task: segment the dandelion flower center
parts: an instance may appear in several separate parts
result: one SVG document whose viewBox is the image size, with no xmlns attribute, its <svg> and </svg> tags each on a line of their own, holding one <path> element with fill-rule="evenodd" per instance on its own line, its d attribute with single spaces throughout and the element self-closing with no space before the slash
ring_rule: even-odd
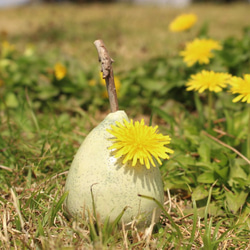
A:
<svg viewBox="0 0 250 250">
<path fill-rule="evenodd" d="M 169 144 L 171 140 L 169 136 L 165 136 L 157 132 L 158 126 L 152 127 L 148 126 L 144 124 L 144 120 L 142 118 L 141 122 L 137 121 L 134 123 L 132 119 L 129 123 L 125 118 L 122 123 L 116 121 L 116 126 L 111 124 L 111 129 L 107 129 L 108 132 L 114 136 L 114 137 L 110 139 L 113 143 L 109 150 L 113 149 L 115 153 L 116 158 L 123 158 L 122 163 L 124 164 L 131 161 L 131 165 L 134 166 L 138 163 L 145 166 L 149 170 L 151 165 L 156 167 L 155 160 L 161 165 L 162 163 L 161 159 L 170 159 L 168 154 L 172 154 L 174 150 L 168 149 L 165 145 Z"/>
</svg>

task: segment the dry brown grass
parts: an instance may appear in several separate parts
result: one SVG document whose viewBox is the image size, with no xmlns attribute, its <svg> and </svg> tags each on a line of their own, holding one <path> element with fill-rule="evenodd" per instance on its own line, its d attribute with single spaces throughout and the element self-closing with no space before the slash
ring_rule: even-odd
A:
<svg viewBox="0 0 250 250">
<path fill-rule="evenodd" d="M 154 222 L 150 227 L 140 231 L 132 224 L 130 228 L 122 226 L 122 230 L 117 230 L 110 238 L 110 244 L 102 245 L 102 241 L 91 242 L 89 227 L 86 222 L 67 221 L 61 211 L 59 211 L 51 226 L 48 222 L 43 226 L 43 220 L 46 216 L 50 216 L 50 208 L 53 207 L 53 201 L 57 193 L 62 194 L 62 189 L 58 190 L 56 188 L 47 193 L 51 186 L 62 187 L 64 184 L 64 179 L 57 175 L 38 185 L 35 182 L 30 189 L 22 188 L 12 189 L 9 195 L 1 196 L 7 203 L 0 202 L 0 246 L 3 249 L 49 249 L 53 250 L 60 249 L 155 249 L 176 249 L 177 244 L 176 241 L 170 242 L 166 241 L 165 234 L 172 235 L 174 230 L 170 222 L 166 219 L 161 220 L 164 228 L 162 235 L 158 233 L 158 239 L 153 233 Z M 186 249 L 190 237 L 194 226 L 193 214 L 184 215 L 183 211 L 186 206 L 185 201 L 179 199 L 178 195 L 166 197 L 165 208 L 176 224 L 179 228 L 183 238 L 181 239 L 177 248 Z M 235 241 L 240 229 L 235 230 L 231 229 L 227 234 L 225 238 L 220 244 L 219 249 L 242 249 L 241 246 L 247 246 L 248 239 L 246 238 L 240 241 Z M 206 232 L 203 218 L 198 218 L 194 239 L 191 243 L 190 249 L 201 249 L 204 245 L 203 237 Z M 210 237 L 216 232 L 218 238 L 228 230 L 227 222 L 221 224 L 217 233 L 214 225 L 212 228 Z M 17 227 L 19 219 L 21 222 L 20 228 Z M 38 197 L 44 195 L 42 199 Z M 32 201 L 34 204 L 30 205 Z"/>
</svg>

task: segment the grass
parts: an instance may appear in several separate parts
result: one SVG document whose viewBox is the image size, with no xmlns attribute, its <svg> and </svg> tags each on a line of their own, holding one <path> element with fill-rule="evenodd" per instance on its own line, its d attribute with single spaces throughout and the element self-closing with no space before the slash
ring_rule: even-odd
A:
<svg viewBox="0 0 250 250">
<path fill-rule="evenodd" d="M 113 225 L 106 224 L 97 226 L 92 220 L 71 221 L 66 219 L 62 210 L 63 190 L 68 169 L 75 153 L 88 132 L 98 124 L 107 113 L 102 112 L 88 113 L 80 108 L 74 110 L 63 107 L 58 112 L 52 107 L 43 112 L 37 110 L 27 91 L 25 99 L 16 109 L 7 108 L 0 110 L 0 227 L 0 248 L 7 249 L 154 249 L 246 249 L 250 247 L 249 243 L 250 227 L 247 212 L 241 211 L 236 215 L 228 211 L 228 217 L 222 216 L 213 217 L 209 211 L 212 193 L 216 192 L 214 185 L 208 190 L 208 198 L 202 211 L 198 203 L 190 198 L 190 193 L 179 189 L 172 191 L 166 190 L 164 207 L 160 223 L 140 231 L 135 226 L 118 228 Z M 0 10 L 0 30 L 2 39 L 6 38 L 21 48 L 30 43 L 35 45 L 39 53 L 49 52 L 59 60 L 67 58 L 75 63 L 82 64 L 83 69 L 98 68 L 97 54 L 92 41 L 101 37 L 110 49 L 111 56 L 115 59 L 114 70 L 118 72 L 127 71 L 132 68 L 137 67 L 150 59 L 158 56 L 176 54 L 180 43 L 198 32 L 198 27 L 189 34 L 176 36 L 166 31 L 169 21 L 184 10 L 177 9 L 123 5 L 84 5 L 80 6 L 64 4 L 59 6 L 53 5 L 46 5 Z M 193 5 L 184 11 L 197 13 L 201 25 L 208 20 L 211 24 L 210 35 L 218 40 L 230 36 L 240 36 L 242 27 L 250 23 L 249 8 L 248 4 L 214 5 Z M 161 123 L 161 129 L 186 132 L 180 128 L 185 112 L 176 114 L 179 123 L 169 128 L 164 121 L 172 122 L 173 118 L 158 109 L 162 119 L 154 117 L 153 121 Z M 169 106 L 173 114 L 184 107 Z M 148 115 L 142 114 L 136 117 L 146 116 L 149 121 Z M 172 165 L 177 164 L 173 160 Z"/>
<path fill-rule="evenodd" d="M 103 237 L 99 238 L 100 233 L 93 236 L 93 227 L 85 221 L 75 222 L 66 220 L 61 209 L 63 190 L 68 168 L 73 156 L 86 134 L 98 121 L 92 119 L 85 113 L 74 117 L 67 113 L 59 114 L 34 114 L 29 106 L 24 109 L 21 106 L 18 112 L 11 112 L 1 111 L 1 160 L 1 184 L 0 209 L 1 229 L 0 233 L 1 247 L 7 249 L 13 247 L 20 249 L 31 249 L 35 248 L 46 249 L 63 249 L 67 246 L 71 249 L 101 249 L 106 247 L 110 249 L 120 249 L 124 247 L 128 249 L 140 249 L 144 248 L 153 249 L 177 248 L 182 249 L 195 249 L 203 246 L 207 249 L 224 249 L 247 246 L 247 231 L 241 224 L 240 218 L 235 222 L 234 216 L 230 219 L 209 218 L 205 211 L 205 221 L 197 210 L 187 214 L 183 211 L 191 205 L 189 199 L 183 198 L 177 194 L 166 193 L 165 211 L 162 216 L 162 223 L 153 231 L 146 231 L 138 232 L 136 228 L 114 229 L 112 233 L 108 230 L 102 231 Z"/>
<path fill-rule="evenodd" d="M 87 68 L 96 67 L 96 52 L 92 42 L 97 39 L 103 39 L 109 48 L 110 54 L 115 60 L 115 72 L 127 71 L 129 69 L 139 65 L 153 57 L 170 54 L 176 51 L 181 41 L 185 40 L 189 37 L 192 39 L 205 22 L 210 23 L 210 36 L 216 39 L 222 39 L 229 36 L 241 36 L 242 27 L 247 26 L 250 22 L 250 18 L 248 14 L 249 8 L 249 4 L 245 4 L 214 5 L 210 4 L 203 5 L 201 4 L 192 5 L 186 9 L 161 8 L 149 6 L 144 7 L 131 5 L 122 5 L 118 4 L 108 5 L 97 4 L 80 6 L 68 4 L 56 5 L 48 5 L 25 7 L 14 9 L 6 9 L 0 10 L 0 32 L 3 38 L 5 35 L 10 41 L 23 46 L 27 44 L 34 44 L 41 53 L 45 51 L 58 51 L 57 57 L 71 57 L 75 58 L 81 63 L 83 68 Z M 168 30 L 168 24 L 174 17 L 184 11 L 194 13 L 198 15 L 199 23 L 189 34 L 179 35 L 173 35 Z"/>
</svg>

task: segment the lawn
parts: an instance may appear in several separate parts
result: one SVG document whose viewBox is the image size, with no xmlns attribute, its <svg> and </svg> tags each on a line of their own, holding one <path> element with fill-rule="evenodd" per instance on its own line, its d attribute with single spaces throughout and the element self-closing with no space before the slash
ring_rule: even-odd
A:
<svg viewBox="0 0 250 250">
<path fill-rule="evenodd" d="M 249 91 L 249 79 L 243 77 L 250 74 L 250 27 L 249 4 L 238 3 L 225 5 L 219 4 L 196 4 L 184 9 L 174 9 L 169 7 L 141 6 L 118 4 L 106 4 L 78 5 L 70 4 L 26 6 L 18 8 L 0 10 L 0 152 L 0 248 L 7 249 L 248 249 L 250 234 L 250 169 L 249 102 L 232 102 L 241 89 L 233 93 L 231 88 L 242 82 L 245 96 Z M 171 136 L 171 143 L 167 146 L 175 151 L 160 167 L 164 188 L 164 203 L 160 221 L 151 227 L 141 229 L 135 225 L 124 227 L 100 222 L 96 216 L 90 220 L 68 220 L 62 205 L 65 198 L 64 188 L 70 165 L 80 145 L 89 132 L 101 122 L 110 111 L 105 85 L 100 78 L 98 56 L 93 41 L 102 38 L 111 56 L 115 60 L 113 66 L 120 108 L 135 120 L 144 119 L 146 124 L 158 125 L 160 133 Z M 208 64 L 187 66 L 179 52 L 184 50 L 187 42 L 197 37 L 220 42 Z M 217 91 L 187 91 L 186 84 L 190 78 L 203 70 L 224 73 L 226 78 L 235 76 L 235 85 L 225 84 Z M 198 21 L 189 31 L 174 33 L 168 29 L 170 22 L 181 13 L 196 13 Z"/>
<path fill-rule="evenodd" d="M 96 52 L 92 42 L 97 39 L 103 39 L 109 46 L 110 53 L 115 60 L 115 72 L 126 71 L 132 67 L 140 65 L 144 62 L 153 57 L 161 55 L 167 55 L 177 49 L 181 41 L 194 36 L 206 21 L 209 25 L 209 32 L 210 36 L 216 39 L 220 39 L 230 36 L 241 36 L 242 32 L 242 28 L 248 25 L 250 21 L 248 4 L 219 5 L 194 5 L 184 10 L 182 9 L 160 8 L 150 6 L 146 7 L 126 5 L 101 5 L 95 4 L 90 6 L 86 5 L 79 6 L 66 4 L 61 5 L 37 6 L 15 9 L 7 9 L 0 10 L 0 30 L 3 38 L 5 36 L 12 42 L 16 43 L 21 48 L 27 44 L 34 44 L 41 53 L 48 51 L 52 52 L 57 51 L 58 58 L 71 57 L 76 58 L 84 67 L 89 68 L 96 67 Z M 198 25 L 194 28 L 190 34 L 182 36 L 171 34 L 168 30 L 168 24 L 174 17 L 183 12 L 194 13 L 198 15 L 199 19 Z"/>
</svg>

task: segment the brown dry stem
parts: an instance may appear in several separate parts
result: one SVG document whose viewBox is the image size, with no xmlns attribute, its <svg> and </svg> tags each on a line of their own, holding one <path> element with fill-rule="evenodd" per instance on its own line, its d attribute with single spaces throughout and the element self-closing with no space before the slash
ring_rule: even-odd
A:
<svg viewBox="0 0 250 250">
<path fill-rule="evenodd" d="M 114 60 L 110 57 L 108 52 L 102 40 L 96 40 L 94 43 L 98 52 L 99 60 L 101 63 L 101 71 L 103 74 L 103 79 L 105 79 L 106 83 L 107 90 L 109 98 L 111 112 L 114 112 L 118 110 L 119 109 L 118 104 L 118 102 L 116 90 L 114 79 L 113 71 L 112 66 L 112 62 L 114 62 Z"/>
<path fill-rule="evenodd" d="M 225 147 L 231 150 L 241 157 L 243 159 L 250 165 L 250 160 L 242 154 L 237 150 L 234 148 L 223 142 L 211 135 L 204 131 L 202 131 L 204 135 L 205 134 L 208 137 L 220 144 Z"/>
</svg>

